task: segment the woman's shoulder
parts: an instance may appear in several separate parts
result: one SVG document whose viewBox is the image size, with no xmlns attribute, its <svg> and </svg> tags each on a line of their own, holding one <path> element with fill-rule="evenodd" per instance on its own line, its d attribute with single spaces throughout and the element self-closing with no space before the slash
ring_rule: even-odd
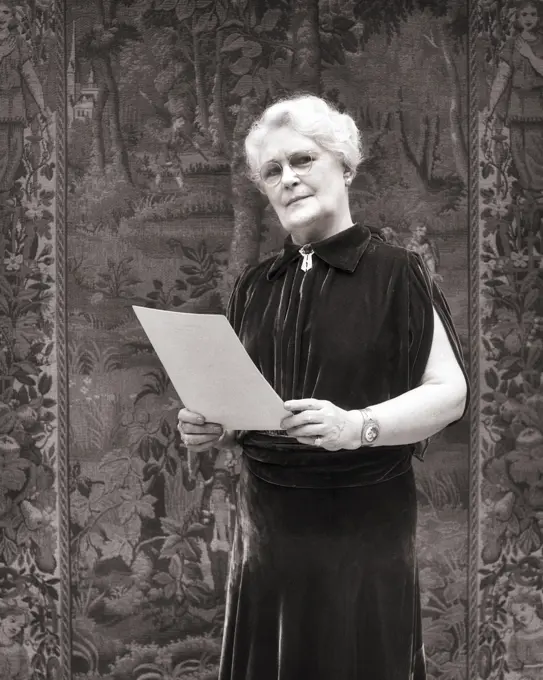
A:
<svg viewBox="0 0 543 680">
<path fill-rule="evenodd" d="M 245 292 L 261 279 L 266 278 L 267 272 L 277 256 L 270 256 L 256 263 L 250 264 L 246 264 L 237 277 L 234 284 L 234 292 L 238 294 L 243 291 Z"/>
<path fill-rule="evenodd" d="M 514 35 L 505 39 L 505 40 L 502 46 L 501 51 L 512 52 L 510 51 L 514 50 L 518 39 L 518 35 Z"/>
<path fill-rule="evenodd" d="M 501 49 L 503 49 L 507 48 L 508 49 L 514 48 L 517 40 L 518 40 L 518 34 L 514 34 L 516 35 L 511 35 L 505 39 Z"/>
<path fill-rule="evenodd" d="M 536 641 L 540 644 L 543 639 L 543 625 L 537 629 L 532 631 L 520 630 L 516 632 L 517 639 L 527 642 L 532 642 Z"/>
<path fill-rule="evenodd" d="M 536 38 L 530 45 L 532 48 L 537 57 L 538 55 L 540 58 L 543 52 L 543 33 L 538 33 Z"/>
<path fill-rule="evenodd" d="M 499 53 L 500 59 L 510 65 L 515 51 L 516 42 L 519 36 L 513 36 L 506 39 L 503 44 Z"/>
<path fill-rule="evenodd" d="M 403 245 L 391 242 L 384 239 L 372 238 L 370 241 L 370 248 L 373 247 L 381 256 L 392 257 L 404 257 L 407 250 Z"/>
<path fill-rule="evenodd" d="M 388 262 L 395 265 L 404 266 L 408 266 L 411 258 L 412 252 L 403 245 L 389 242 L 379 238 L 371 238 L 370 242 L 367 249 L 367 255 L 382 262 Z"/>
<path fill-rule="evenodd" d="M 258 279 L 261 277 L 266 275 L 270 267 L 277 258 L 277 254 L 265 256 L 265 258 L 256 263 L 246 265 L 240 275 L 239 280 L 247 282 L 253 281 Z"/>
<path fill-rule="evenodd" d="M 11 31 L 7 39 L 10 44 L 17 47 L 19 49 L 23 48 L 28 46 L 25 39 L 18 31 Z"/>
<path fill-rule="evenodd" d="M 30 49 L 25 39 L 22 35 L 17 32 L 11 34 L 9 39 L 12 46 L 12 54 L 16 57 L 20 58 L 23 62 L 30 58 L 31 54 Z"/>
</svg>

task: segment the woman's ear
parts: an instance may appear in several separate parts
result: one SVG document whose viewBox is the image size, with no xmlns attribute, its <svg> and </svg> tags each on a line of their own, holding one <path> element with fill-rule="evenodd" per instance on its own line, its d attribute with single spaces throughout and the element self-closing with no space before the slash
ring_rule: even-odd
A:
<svg viewBox="0 0 543 680">
<path fill-rule="evenodd" d="M 251 169 L 247 169 L 246 178 L 247 176 L 248 181 L 252 182 L 256 187 L 261 194 L 266 195 L 266 193 L 263 187 L 259 177 L 258 175 L 254 174 L 249 170 Z"/>
</svg>

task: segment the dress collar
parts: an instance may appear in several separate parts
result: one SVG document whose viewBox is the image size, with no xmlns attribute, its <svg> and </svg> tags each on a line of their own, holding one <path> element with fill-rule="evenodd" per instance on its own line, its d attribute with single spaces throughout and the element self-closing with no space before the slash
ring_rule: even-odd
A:
<svg viewBox="0 0 543 680">
<path fill-rule="evenodd" d="M 353 226 L 323 240 L 310 244 L 315 254 L 329 265 L 350 273 L 354 272 L 373 235 L 379 234 L 364 225 L 354 224 Z M 274 280 L 283 274 L 288 264 L 297 257 L 301 257 L 299 251 L 301 247 L 293 242 L 290 234 L 285 240 L 283 248 L 270 267 L 267 274 L 268 280 Z"/>
</svg>

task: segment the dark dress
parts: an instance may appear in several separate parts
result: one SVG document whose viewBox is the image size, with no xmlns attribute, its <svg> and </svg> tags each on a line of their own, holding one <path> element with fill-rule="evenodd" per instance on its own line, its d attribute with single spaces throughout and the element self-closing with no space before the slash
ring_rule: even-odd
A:
<svg viewBox="0 0 543 680">
<path fill-rule="evenodd" d="M 231 559 L 220 680 L 425 680 L 415 547 L 416 503 L 412 456 L 421 454 L 422 446 L 375 447 L 332 452 L 305 445 L 274 432 L 244 432 L 241 437 L 243 451 L 238 504 L 238 518 Z M 433 337 L 433 305 L 441 316 L 460 365 L 463 357 L 447 304 L 415 254 L 384 242 L 365 226 L 356 225 L 314 245 L 313 267 L 304 273 L 298 248 L 288 237 L 279 256 L 247 268 L 236 283 L 229 307 L 229 319 L 256 365 L 283 399 L 311 398 L 326 399 L 345 409 L 363 408 L 397 396 L 420 384 Z"/>
</svg>

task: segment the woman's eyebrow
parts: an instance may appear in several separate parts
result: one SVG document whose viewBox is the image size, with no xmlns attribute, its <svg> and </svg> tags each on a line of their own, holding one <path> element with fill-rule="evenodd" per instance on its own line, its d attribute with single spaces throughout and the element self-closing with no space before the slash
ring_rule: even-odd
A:
<svg viewBox="0 0 543 680">
<path fill-rule="evenodd" d="M 290 158 L 295 155 L 303 155 L 305 154 L 310 155 L 316 158 L 320 155 L 317 150 L 307 149 L 296 149 L 284 155 L 284 160 L 288 160 Z M 264 165 L 268 163 L 273 162 L 280 164 L 283 162 L 275 156 L 273 157 L 262 161 L 261 165 Z"/>
</svg>

